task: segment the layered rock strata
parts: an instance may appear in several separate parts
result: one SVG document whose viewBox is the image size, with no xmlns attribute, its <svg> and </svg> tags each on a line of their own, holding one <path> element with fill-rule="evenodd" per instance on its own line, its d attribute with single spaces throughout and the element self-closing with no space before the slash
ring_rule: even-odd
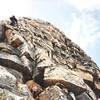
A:
<svg viewBox="0 0 100 100">
<path fill-rule="evenodd" d="M 51 24 L 38 19 L 36 20 L 24 17 L 22 18 L 18 18 L 18 27 L 12 26 L 11 26 L 9 21 L 1 21 L 0 24 L 0 100 L 99 100 L 100 98 L 100 69 L 92 59 L 76 44 L 72 42 L 69 38 L 65 36 L 63 32 L 62 32 Z"/>
</svg>

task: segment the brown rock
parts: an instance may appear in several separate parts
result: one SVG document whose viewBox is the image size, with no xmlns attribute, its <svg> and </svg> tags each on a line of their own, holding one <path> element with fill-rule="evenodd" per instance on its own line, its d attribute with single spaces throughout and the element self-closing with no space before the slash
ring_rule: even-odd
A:
<svg viewBox="0 0 100 100">
<path fill-rule="evenodd" d="M 3 97 L 2 97 L 4 100 L 7 95 L 6 99 L 22 100 L 31 100 L 28 96 L 30 95 L 26 88 L 26 85 L 21 83 L 26 83 L 26 81 L 28 81 L 27 83 L 30 90 L 35 98 L 35 99 L 44 100 L 75 100 L 77 95 L 77 99 L 82 100 L 86 99 L 89 100 L 96 100 L 96 97 L 100 98 L 99 93 L 100 95 L 100 70 L 94 61 L 91 60 L 91 57 L 87 56 L 83 50 L 76 44 L 74 43 L 69 39 L 58 29 L 48 22 L 45 22 L 41 20 L 32 20 L 29 18 L 24 17 L 18 19 L 18 28 L 16 27 L 11 26 L 9 21 L 1 22 L 0 23 L 0 42 L 4 42 L 5 43 L 0 43 L 0 65 L 7 68 L 7 69 L 4 74 L 3 72 L 4 72 L 1 67 L 0 74 L 0 88 L 1 88 L 0 92 Z M 16 81 L 20 83 L 18 88 L 16 89 Z M 10 85 L 13 85 L 15 88 L 9 88 Z M 41 87 L 46 88 L 43 92 Z M 31 81 L 32 79 L 36 82 Z M 56 85 L 57 86 L 52 86 L 52 85 Z M 40 83 L 41 86 L 39 86 Z"/>
<path fill-rule="evenodd" d="M 95 86 L 99 91 L 100 89 L 100 81 L 99 80 L 94 82 Z"/>
<path fill-rule="evenodd" d="M 20 46 L 20 45 L 24 43 L 18 38 L 15 39 L 15 40 L 11 42 L 11 45 L 16 48 Z"/>
<path fill-rule="evenodd" d="M 33 96 L 34 97 L 38 96 L 43 90 L 42 89 L 40 85 L 36 83 L 32 80 L 30 80 L 26 82 L 27 85 Z"/>
<path fill-rule="evenodd" d="M 23 45 L 24 40 L 18 33 L 17 31 L 13 31 L 9 29 L 9 31 L 8 29 L 5 33 L 5 36 L 9 44 L 10 44 L 14 47 L 16 48 L 20 46 L 22 43 Z"/>
<path fill-rule="evenodd" d="M 93 83 L 93 78 L 92 74 L 86 71 L 77 69 L 77 70 L 74 71 L 78 74 L 77 75 L 81 76 L 84 80 L 89 81 Z"/>
</svg>

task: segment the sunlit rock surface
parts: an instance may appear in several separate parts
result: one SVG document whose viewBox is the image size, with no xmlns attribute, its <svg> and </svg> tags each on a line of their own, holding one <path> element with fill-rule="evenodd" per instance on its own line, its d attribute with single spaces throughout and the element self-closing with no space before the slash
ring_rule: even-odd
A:
<svg viewBox="0 0 100 100">
<path fill-rule="evenodd" d="M 96 64 L 78 45 L 74 43 L 67 37 L 58 29 L 48 22 L 43 21 L 38 19 L 36 20 L 30 18 L 24 17 L 22 18 L 18 18 L 18 27 L 16 26 L 11 26 L 9 21 L 0 21 L 0 100 L 99 100 L 100 98 L 100 70 L 98 66 Z"/>
</svg>

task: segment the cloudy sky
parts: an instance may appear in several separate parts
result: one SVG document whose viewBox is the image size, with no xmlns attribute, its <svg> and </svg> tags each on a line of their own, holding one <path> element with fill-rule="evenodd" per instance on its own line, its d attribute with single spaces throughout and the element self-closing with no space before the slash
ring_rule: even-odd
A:
<svg viewBox="0 0 100 100">
<path fill-rule="evenodd" d="M 9 18 L 12 15 L 20 16 L 24 16 L 36 18 L 43 19 L 43 20 L 51 22 L 53 24 L 66 34 L 66 36 L 70 38 L 73 42 L 77 43 L 93 60 L 100 66 L 100 60 L 99 62 L 100 56 L 100 41 L 99 43 L 100 37 L 100 0 L 62 0 L 2 0 L 0 3 L 0 20 Z"/>
</svg>

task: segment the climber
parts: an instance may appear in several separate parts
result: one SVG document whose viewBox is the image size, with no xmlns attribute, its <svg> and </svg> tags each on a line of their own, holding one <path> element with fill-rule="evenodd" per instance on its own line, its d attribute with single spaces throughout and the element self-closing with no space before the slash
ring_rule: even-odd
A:
<svg viewBox="0 0 100 100">
<path fill-rule="evenodd" d="M 17 26 L 18 28 L 18 22 L 16 18 L 14 17 L 16 16 L 12 16 L 11 18 L 10 16 L 11 23 L 9 24 L 15 27 Z"/>
</svg>

